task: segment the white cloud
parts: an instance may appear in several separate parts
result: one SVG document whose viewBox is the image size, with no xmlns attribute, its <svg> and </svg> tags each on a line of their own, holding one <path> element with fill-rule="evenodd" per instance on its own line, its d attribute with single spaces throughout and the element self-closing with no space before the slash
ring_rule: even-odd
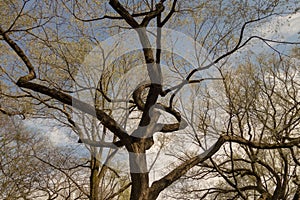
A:
<svg viewBox="0 0 300 200">
<path fill-rule="evenodd" d="M 268 39 L 278 39 L 288 41 L 296 41 L 297 37 L 298 34 L 299 36 L 300 28 L 300 13 L 296 13 L 289 15 L 285 16 L 281 16 L 273 17 L 271 20 L 264 23 L 261 23 L 257 30 L 257 32 L 259 35 L 264 37 Z"/>
<path fill-rule="evenodd" d="M 24 121 L 25 125 L 29 130 L 41 135 L 42 136 L 46 138 L 55 146 L 70 144 L 74 143 L 71 138 L 69 132 L 64 128 L 59 127 L 55 126 L 57 125 L 54 120 L 46 119 L 30 119 Z"/>
<path fill-rule="evenodd" d="M 47 136 L 52 144 L 55 145 L 64 145 L 72 143 L 74 143 L 74 141 L 71 141 L 69 137 L 69 136 L 66 135 L 66 131 L 58 128 L 56 127 L 55 127 L 47 133 Z"/>
</svg>

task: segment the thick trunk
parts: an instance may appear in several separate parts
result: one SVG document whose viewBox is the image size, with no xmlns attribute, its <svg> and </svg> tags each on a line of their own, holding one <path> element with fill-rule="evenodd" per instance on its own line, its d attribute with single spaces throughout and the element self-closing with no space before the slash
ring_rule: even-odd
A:
<svg viewBox="0 0 300 200">
<path fill-rule="evenodd" d="M 132 184 L 130 200 L 147 200 L 148 198 L 149 181 L 148 177 L 148 173 L 131 173 Z"/>
<path fill-rule="evenodd" d="M 131 174 L 131 182 L 132 180 L 131 193 L 130 200 L 147 200 L 148 198 L 149 182 L 149 175 L 147 167 L 146 156 L 144 145 L 140 145 L 136 143 L 134 143 L 133 145 L 132 143 L 133 151 L 135 152 L 130 152 L 129 155 L 130 166 Z"/>
<path fill-rule="evenodd" d="M 100 180 L 99 175 L 98 177 L 100 163 L 99 162 L 96 158 L 92 156 L 91 161 L 91 167 L 90 184 L 90 194 L 89 199 L 92 200 L 98 200 L 99 198 L 99 186 Z"/>
</svg>

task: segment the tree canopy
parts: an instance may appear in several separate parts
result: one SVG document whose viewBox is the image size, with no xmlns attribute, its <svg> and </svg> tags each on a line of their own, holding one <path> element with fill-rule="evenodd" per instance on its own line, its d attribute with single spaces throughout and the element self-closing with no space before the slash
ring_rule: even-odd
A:
<svg viewBox="0 0 300 200">
<path fill-rule="evenodd" d="M 74 166 L 68 162 L 80 162 L 81 151 L 77 150 L 78 157 L 65 155 L 65 162 L 43 158 L 36 156 L 35 162 L 43 163 L 43 168 L 56 167 L 67 179 L 66 184 L 58 184 L 57 189 L 76 194 L 67 198 L 98 199 L 155 199 L 160 198 L 187 199 L 298 199 L 300 194 L 299 169 L 300 78 L 299 73 L 299 2 L 291 0 L 254 0 L 238 1 L 232 0 L 210 1 L 145 0 L 129 1 L 122 0 L 96 1 L 54 1 L 40 0 L 1 1 L 0 47 L 1 51 L 0 74 L 0 113 L 13 117 L 21 116 L 25 123 L 44 123 L 45 132 L 51 132 L 50 126 L 60 128 L 60 135 L 68 135 L 74 144 L 79 143 L 90 153 L 85 163 Z M 18 153 L 30 151 L 26 143 Z M 34 190 L 24 198 L 29 198 L 38 192 Z M 10 152 L 4 144 L 0 151 Z M 51 194 L 48 198 L 60 198 Z M 77 168 L 85 169 L 79 174 Z M 1 127 L 8 130 L 4 122 Z M 44 149 L 51 149 L 46 143 Z"/>
</svg>

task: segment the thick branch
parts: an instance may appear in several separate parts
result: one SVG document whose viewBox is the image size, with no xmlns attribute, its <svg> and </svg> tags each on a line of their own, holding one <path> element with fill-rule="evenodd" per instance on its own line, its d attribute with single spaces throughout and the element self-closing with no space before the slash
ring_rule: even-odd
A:
<svg viewBox="0 0 300 200">
<path fill-rule="evenodd" d="M 129 136 L 124 129 L 120 127 L 118 123 L 103 111 L 95 108 L 92 106 L 77 99 L 76 99 L 69 95 L 59 91 L 55 89 L 51 89 L 45 86 L 36 83 L 32 83 L 28 81 L 35 79 L 36 75 L 34 71 L 34 68 L 30 61 L 21 48 L 3 31 L 0 26 L 0 33 L 4 39 L 17 54 L 24 62 L 28 69 L 28 74 L 22 77 L 17 81 L 17 85 L 20 87 L 29 89 L 33 91 L 41 93 L 49 96 L 63 103 L 74 107 L 88 114 L 95 116 L 100 120 L 102 124 L 115 134 L 120 139 L 122 144 L 130 144 Z"/>
<path fill-rule="evenodd" d="M 154 199 L 158 196 L 160 192 L 177 180 L 182 176 L 189 170 L 196 165 L 203 162 L 208 159 L 216 153 L 225 142 L 234 142 L 239 144 L 246 145 L 253 148 L 262 149 L 268 149 L 289 148 L 300 144 L 300 137 L 294 139 L 287 143 L 272 144 L 266 143 L 261 143 L 251 142 L 243 138 L 235 136 L 230 136 L 224 135 L 219 137 L 218 141 L 209 149 L 203 153 L 186 161 L 177 167 L 168 174 L 159 180 L 154 182 L 151 187 L 150 190 L 149 194 L 151 198 L 149 199 Z"/>
<path fill-rule="evenodd" d="M 123 17 L 126 22 L 133 28 L 138 28 L 139 26 L 139 25 L 129 12 L 120 4 L 118 0 L 110 0 L 109 3 L 116 12 L 122 17 Z"/>
<path fill-rule="evenodd" d="M 152 19 L 157 16 L 161 13 L 163 12 L 164 8 L 163 4 L 164 3 L 160 2 L 156 5 L 156 10 L 153 11 L 146 15 L 141 24 L 142 27 L 146 27 L 150 21 Z"/>
<path fill-rule="evenodd" d="M 149 193 L 150 198 L 148 199 L 156 199 L 160 192 L 177 180 L 182 176 L 190 169 L 199 163 L 203 162 L 208 159 L 215 154 L 226 141 L 223 137 L 220 137 L 216 143 L 209 149 L 207 151 L 203 153 L 198 156 L 192 158 L 180 165 L 158 181 L 156 181 L 151 185 Z"/>
<path fill-rule="evenodd" d="M 178 0 L 174 0 L 172 6 L 171 10 L 170 11 L 163 21 L 161 22 L 161 26 L 163 26 L 168 20 L 169 22 L 169 20 L 173 14 L 174 14 L 177 1 Z"/>
<path fill-rule="evenodd" d="M 142 45 L 143 49 L 144 56 L 147 67 L 148 74 L 150 78 L 151 83 L 145 106 L 142 117 L 139 124 L 141 126 L 147 126 L 150 122 L 150 118 L 149 111 L 156 103 L 159 95 L 162 89 L 162 74 L 161 70 L 160 65 L 155 63 L 154 59 L 153 50 L 151 49 L 151 45 L 148 37 L 145 28 L 140 28 L 142 29 L 137 29 L 138 35 L 139 33 L 139 38 Z"/>
<path fill-rule="evenodd" d="M 33 65 L 31 63 L 28 58 L 23 51 L 8 35 L 0 26 L 0 33 L 3 37 L 3 38 L 6 42 L 17 54 L 22 60 L 25 64 L 28 69 L 29 73 L 27 75 L 20 78 L 19 81 L 23 81 L 24 82 L 32 80 L 36 77 L 36 74 L 35 74 Z"/>
<path fill-rule="evenodd" d="M 24 82 L 19 80 L 16 84 L 20 87 L 29 89 L 33 91 L 38 92 L 42 94 L 47 95 L 63 103 L 74 107 L 86 113 L 97 117 L 105 127 L 106 127 L 118 137 L 125 144 L 129 144 L 129 136 L 123 128 L 119 126 L 119 124 L 112 118 L 103 111 L 98 109 L 71 96 L 55 89 L 51 89 L 45 86 L 36 83 L 28 82 Z"/>
<path fill-rule="evenodd" d="M 158 104 L 154 107 L 156 108 L 167 112 L 175 117 L 178 122 L 179 123 L 167 124 L 163 124 L 157 123 L 156 125 L 155 132 L 171 132 L 181 130 L 187 127 L 187 123 L 181 116 L 180 112 L 179 112 L 172 108 L 166 106 L 162 104 Z M 151 84 L 144 84 L 140 86 L 133 92 L 133 97 L 134 101 L 138 108 L 140 110 L 144 111 L 145 105 L 141 97 L 142 92 L 146 89 L 146 88 L 151 86 Z"/>
<path fill-rule="evenodd" d="M 152 84 L 151 84 L 149 92 L 147 98 L 143 114 L 139 124 L 141 126 L 147 126 L 151 120 L 149 115 L 149 111 L 152 106 L 156 103 L 157 99 L 162 87 L 161 84 L 162 79 L 161 70 L 159 65 L 155 64 L 154 60 L 153 51 L 151 48 L 151 44 L 147 35 L 145 27 L 141 28 L 135 20 L 124 7 L 120 4 L 118 0 L 110 0 L 110 4 L 113 8 L 115 10 L 120 14 L 131 27 L 135 28 L 140 28 L 136 30 L 139 36 L 139 39 L 142 45 L 145 61 L 147 65 L 148 74 L 150 78 Z M 150 13 L 145 18 L 150 20 L 158 14 L 160 14 L 155 11 Z M 163 7 L 162 5 L 157 7 L 157 11 L 162 11 Z M 146 23 L 149 20 L 145 20 Z"/>
</svg>

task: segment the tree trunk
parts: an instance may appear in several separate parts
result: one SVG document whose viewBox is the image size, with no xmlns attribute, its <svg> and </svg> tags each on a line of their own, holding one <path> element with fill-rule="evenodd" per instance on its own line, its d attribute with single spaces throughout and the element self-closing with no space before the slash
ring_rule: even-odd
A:
<svg viewBox="0 0 300 200">
<path fill-rule="evenodd" d="M 149 175 L 147 167 L 146 156 L 145 149 L 137 143 L 133 143 L 135 144 L 132 144 L 134 152 L 130 152 L 129 155 L 130 166 L 131 174 L 131 182 L 132 180 L 131 193 L 130 200 L 147 200 L 148 198 L 149 182 Z"/>
<path fill-rule="evenodd" d="M 99 187 L 100 179 L 98 175 L 99 171 L 99 168 L 100 164 L 98 160 L 92 155 L 91 158 L 91 167 L 90 184 L 90 194 L 89 199 L 92 200 L 98 200 L 99 198 Z"/>
<path fill-rule="evenodd" d="M 149 181 L 148 177 L 148 173 L 131 173 L 132 184 L 130 200 L 147 200 L 148 198 Z"/>
</svg>

